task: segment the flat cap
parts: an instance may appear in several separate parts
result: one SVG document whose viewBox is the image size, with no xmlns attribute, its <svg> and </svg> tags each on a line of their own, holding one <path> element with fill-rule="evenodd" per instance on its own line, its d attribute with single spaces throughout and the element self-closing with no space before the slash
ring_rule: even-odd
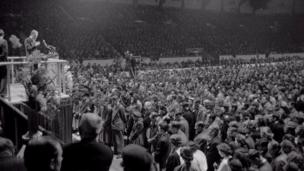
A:
<svg viewBox="0 0 304 171">
<path fill-rule="evenodd" d="M 145 148 L 135 144 L 130 144 L 123 149 L 122 153 L 123 165 L 125 168 L 132 169 L 132 171 L 141 171 L 145 170 L 149 171 L 153 162 L 152 157 L 147 151 Z"/>
<path fill-rule="evenodd" d="M 224 143 L 220 143 L 217 147 L 218 150 L 228 155 L 231 155 L 232 154 L 232 150 L 230 146 L 228 144 Z"/>
<path fill-rule="evenodd" d="M 181 136 L 177 134 L 174 134 L 170 136 L 170 141 L 173 145 L 178 146 L 182 144 L 182 137 Z"/>
</svg>

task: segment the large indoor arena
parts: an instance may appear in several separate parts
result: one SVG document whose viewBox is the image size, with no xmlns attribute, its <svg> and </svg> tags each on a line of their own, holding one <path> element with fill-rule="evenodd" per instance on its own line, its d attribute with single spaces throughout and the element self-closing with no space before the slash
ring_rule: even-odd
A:
<svg viewBox="0 0 304 171">
<path fill-rule="evenodd" d="M 0 171 L 304 171 L 304 0 L 1 0 L 0 5 Z"/>
</svg>

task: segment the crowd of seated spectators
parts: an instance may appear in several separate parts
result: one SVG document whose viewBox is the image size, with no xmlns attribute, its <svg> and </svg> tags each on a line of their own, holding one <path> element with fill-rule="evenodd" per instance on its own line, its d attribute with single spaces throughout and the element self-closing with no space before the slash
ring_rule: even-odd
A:
<svg viewBox="0 0 304 171">
<path fill-rule="evenodd" d="M 223 54 L 249 54 L 277 52 L 277 53 L 288 52 L 298 52 L 303 50 L 303 16 L 262 16 L 247 14 L 225 14 L 194 10 L 184 10 L 168 8 L 161 9 L 151 6 L 140 6 L 136 8 L 130 5 L 126 5 L 96 2 L 74 2 L 69 4 L 47 3 L 40 3 L 24 4 L 19 6 L 2 6 L 1 16 L 0 19 L 4 24 L 3 28 L 9 35 L 14 34 L 22 40 L 27 36 L 32 29 L 37 29 L 41 34 L 41 39 L 45 39 L 49 43 L 56 46 L 62 58 L 71 59 L 100 59 L 113 58 L 122 55 L 125 51 L 129 51 L 138 56 L 148 57 L 156 59 L 160 57 L 189 56 L 187 49 L 192 48 L 202 48 L 204 54 L 208 54 L 214 57 Z"/>
</svg>

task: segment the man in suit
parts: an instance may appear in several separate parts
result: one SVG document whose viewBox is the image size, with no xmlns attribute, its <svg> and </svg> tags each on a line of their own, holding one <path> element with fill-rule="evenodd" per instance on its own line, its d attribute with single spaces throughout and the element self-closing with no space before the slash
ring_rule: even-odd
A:
<svg viewBox="0 0 304 171">
<path fill-rule="evenodd" d="M 169 156 L 171 149 L 170 140 L 170 136 L 168 132 L 169 126 L 166 122 L 161 122 L 158 127 L 159 129 L 159 134 L 156 140 L 156 147 L 154 155 L 155 161 L 160 164 L 159 165 L 160 171 L 165 170 L 166 164 L 166 162 Z"/>
<path fill-rule="evenodd" d="M 7 67 L 5 66 L 0 66 L 0 95 L 1 97 L 5 97 L 7 93 Z M 0 62 L 5 62 L 7 61 L 8 51 L 8 44 L 6 40 L 4 38 L 4 32 L 1 28 L 0 30 Z"/>
<path fill-rule="evenodd" d="M 31 55 L 36 49 L 37 51 L 37 47 L 41 44 L 39 43 L 41 42 L 37 41 L 38 35 L 38 31 L 36 30 L 32 30 L 30 35 L 29 37 L 25 39 L 24 44 L 25 46 L 26 56 Z"/>
<path fill-rule="evenodd" d="M 80 122 L 79 130 L 81 138 L 81 141 L 70 145 L 66 146 L 63 151 L 63 158 L 61 171 L 108 171 L 111 165 L 113 157 L 113 153 L 111 149 L 107 146 L 103 144 L 97 142 L 98 136 L 100 133 L 103 126 L 103 122 L 101 118 L 96 114 L 92 113 L 88 113 L 83 115 Z"/>
<path fill-rule="evenodd" d="M 188 103 L 184 103 L 183 106 L 183 115 L 182 115 L 188 123 L 189 127 L 189 140 L 193 140 L 195 135 L 195 126 L 196 118 L 195 114 L 191 111 L 190 106 L 190 104 Z"/>
<path fill-rule="evenodd" d="M 117 97 L 116 95 L 112 97 L 111 101 L 112 107 L 111 105 L 112 116 L 111 124 L 112 130 L 112 134 L 114 149 L 114 154 L 117 154 L 119 158 L 120 157 L 122 150 L 124 146 L 124 140 L 123 133 L 125 128 L 126 120 L 124 107 L 122 105 L 119 101 L 118 95 Z"/>
</svg>

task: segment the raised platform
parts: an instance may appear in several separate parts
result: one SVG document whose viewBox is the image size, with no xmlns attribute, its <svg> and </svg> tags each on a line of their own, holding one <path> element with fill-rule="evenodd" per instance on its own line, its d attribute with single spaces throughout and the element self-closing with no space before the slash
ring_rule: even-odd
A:
<svg viewBox="0 0 304 171">
<path fill-rule="evenodd" d="M 26 91 L 23 85 L 19 83 L 14 83 L 9 85 L 10 97 L 6 97 L 5 100 L 6 101 L 12 104 L 16 104 L 28 101 L 28 97 L 26 93 Z M 60 99 L 65 99 L 69 98 L 69 95 L 62 93 L 61 93 L 60 97 L 62 98 Z"/>
<path fill-rule="evenodd" d="M 34 62 L 30 62 L 24 57 L 8 57 L 9 62 L 0 62 L 0 66 L 6 66 L 8 71 L 7 74 L 7 97 L 2 99 L 0 106 L 0 119 L 3 118 L 6 131 L 9 133 L 11 138 L 16 140 L 16 142 L 21 143 L 20 137 L 27 131 L 30 133 L 36 133 L 41 127 L 47 133 L 55 136 L 65 143 L 70 143 L 72 140 L 72 128 L 73 110 L 71 98 L 66 93 L 67 82 L 64 69 L 68 62 L 65 60 L 45 58 L 49 60 L 39 60 Z M 27 80 L 32 80 L 33 73 L 35 72 L 37 66 L 42 69 L 46 77 L 47 81 L 45 84 L 52 84 L 50 86 L 54 92 L 59 95 L 60 103 L 56 109 L 50 108 L 43 113 L 39 111 L 38 104 L 32 104 L 30 108 L 25 102 L 29 101 L 25 88 L 21 82 L 30 82 Z M 16 118 L 20 120 L 22 127 L 16 122 Z"/>
</svg>

